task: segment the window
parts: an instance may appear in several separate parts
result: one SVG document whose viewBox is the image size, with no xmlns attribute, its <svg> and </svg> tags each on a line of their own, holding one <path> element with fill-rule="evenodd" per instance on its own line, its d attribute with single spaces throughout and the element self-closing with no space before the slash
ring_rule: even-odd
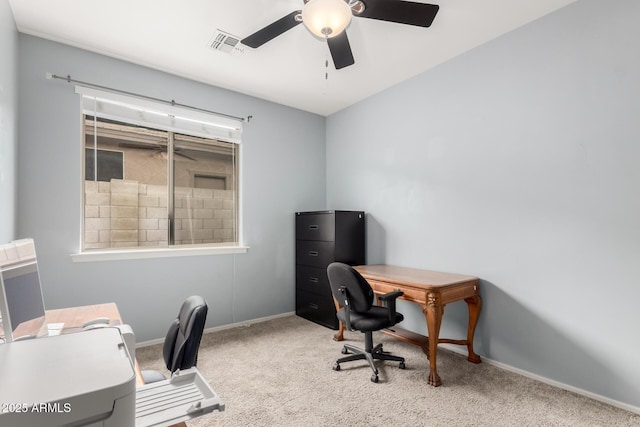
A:
<svg viewBox="0 0 640 427">
<path fill-rule="evenodd" d="M 238 246 L 240 241 L 239 158 L 240 122 L 203 113 L 191 111 L 135 98 L 79 87 L 75 90 L 82 94 L 84 165 L 82 251 L 129 248 L 133 249 L 198 245 L 215 246 Z"/>
<path fill-rule="evenodd" d="M 222 189 L 226 189 L 227 187 L 226 181 L 227 183 L 226 177 L 222 176 L 214 176 L 203 174 L 195 174 L 194 179 L 194 187 L 199 188 Z"/>
<path fill-rule="evenodd" d="M 114 151 L 92 148 L 85 148 L 85 180 L 94 181 L 102 181 L 109 182 L 113 179 L 124 179 L 124 153 L 121 151 Z"/>
</svg>

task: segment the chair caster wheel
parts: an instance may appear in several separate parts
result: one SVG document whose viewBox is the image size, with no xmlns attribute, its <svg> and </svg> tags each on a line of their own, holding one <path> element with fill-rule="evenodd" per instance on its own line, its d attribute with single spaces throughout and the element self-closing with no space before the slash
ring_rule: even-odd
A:
<svg viewBox="0 0 640 427">
<path fill-rule="evenodd" d="M 346 355 L 347 353 L 348 355 L 348 351 L 346 347 L 343 347 L 341 351 L 341 353 Z"/>
<path fill-rule="evenodd" d="M 406 367 L 405 362 L 400 362 L 399 364 L 399 368 L 401 369 L 405 369 Z"/>
<path fill-rule="evenodd" d="M 333 370 L 336 371 L 340 371 L 341 368 L 339 364 L 337 363 L 336 362 L 333 366 Z"/>
<path fill-rule="evenodd" d="M 378 379 L 378 375 L 374 374 L 373 374 L 371 378 L 371 381 L 374 383 L 378 383 L 379 377 Z"/>
</svg>

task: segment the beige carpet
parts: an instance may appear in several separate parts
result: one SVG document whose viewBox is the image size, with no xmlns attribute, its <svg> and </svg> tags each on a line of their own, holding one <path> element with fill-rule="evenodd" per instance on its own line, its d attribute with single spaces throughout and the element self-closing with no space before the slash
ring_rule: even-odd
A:
<svg viewBox="0 0 640 427">
<path fill-rule="evenodd" d="M 640 426 L 640 416 L 518 375 L 487 364 L 472 364 L 459 354 L 440 349 L 438 355 L 438 371 L 444 384 L 436 389 L 426 384 L 428 361 L 419 348 L 388 337 L 381 333 L 374 333 L 374 343 L 383 342 L 385 351 L 405 357 L 407 370 L 400 370 L 394 362 L 378 362 L 380 381 L 376 384 L 370 381 L 371 371 L 365 361 L 344 363 L 340 372 L 332 371 L 333 362 L 341 355 L 342 344 L 332 340 L 332 331 L 296 316 L 290 316 L 248 326 L 205 334 L 200 348 L 198 368 L 227 405 L 224 412 L 214 412 L 189 422 L 187 426 L 389 426 Z M 138 349 L 137 357 L 143 369 L 163 369 L 160 345 Z M 357 332 L 346 332 L 346 340 L 361 347 L 363 335 Z"/>
</svg>

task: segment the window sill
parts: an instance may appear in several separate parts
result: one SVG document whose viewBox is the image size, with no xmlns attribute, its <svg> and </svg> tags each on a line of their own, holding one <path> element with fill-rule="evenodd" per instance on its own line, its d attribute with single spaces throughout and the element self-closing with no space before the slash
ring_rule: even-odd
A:
<svg viewBox="0 0 640 427">
<path fill-rule="evenodd" d="M 100 250 L 71 254 L 72 262 L 79 262 L 110 261 L 117 260 L 145 259 L 190 256 L 211 255 L 246 253 L 250 247 L 242 246 L 189 246 L 187 247 L 163 248 L 122 249 Z"/>
</svg>

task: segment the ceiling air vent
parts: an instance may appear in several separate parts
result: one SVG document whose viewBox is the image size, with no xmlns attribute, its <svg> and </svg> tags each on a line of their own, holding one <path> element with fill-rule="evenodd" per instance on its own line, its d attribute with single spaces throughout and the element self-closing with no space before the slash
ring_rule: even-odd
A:
<svg viewBox="0 0 640 427">
<path fill-rule="evenodd" d="M 240 39 L 235 36 L 225 32 L 218 29 L 213 36 L 209 44 L 212 49 L 228 53 L 230 54 L 238 52 L 242 53 L 243 50 L 240 44 Z"/>
</svg>

